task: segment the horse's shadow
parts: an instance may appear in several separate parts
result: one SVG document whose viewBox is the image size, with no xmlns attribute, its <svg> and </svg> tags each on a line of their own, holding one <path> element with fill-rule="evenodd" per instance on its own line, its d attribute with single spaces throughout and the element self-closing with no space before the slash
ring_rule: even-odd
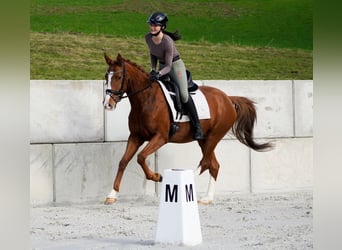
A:
<svg viewBox="0 0 342 250">
<path fill-rule="evenodd" d="M 52 241 L 38 240 L 37 242 L 33 242 L 32 249 L 41 250 L 51 250 L 64 249 L 81 250 L 104 249 L 112 250 L 133 249 L 149 249 L 155 245 L 155 243 L 153 240 L 149 240 L 128 238 L 114 238 L 116 237 L 111 238 L 107 237 L 103 238 L 102 237 L 86 236 L 72 239 L 66 239 L 59 241 Z"/>
<path fill-rule="evenodd" d="M 137 245 L 138 246 L 151 246 L 155 245 L 155 244 L 154 240 L 149 240 L 127 239 L 108 239 L 108 241 L 113 242 L 111 243 L 115 242 L 121 246 Z"/>
</svg>

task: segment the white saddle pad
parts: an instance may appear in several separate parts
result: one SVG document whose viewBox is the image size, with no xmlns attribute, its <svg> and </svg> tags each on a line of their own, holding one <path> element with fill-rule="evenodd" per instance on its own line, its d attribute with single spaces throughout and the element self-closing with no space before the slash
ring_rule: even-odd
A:
<svg viewBox="0 0 342 250">
<path fill-rule="evenodd" d="M 195 104 L 200 121 L 202 119 L 210 119 L 210 112 L 208 104 L 203 92 L 199 89 L 194 92 L 191 92 L 191 96 Z M 164 84 L 159 81 L 158 80 L 159 84 L 160 85 L 168 104 L 175 122 L 185 122 L 189 121 L 189 117 L 187 115 L 183 115 L 180 120 L 180 115 L 177 116 L 177 112 L 174 106 L 174 104 L 172 100 L 171 95 L 174 95 L 174 93 L 168 91 L 164 85 Z"/>
</svg>

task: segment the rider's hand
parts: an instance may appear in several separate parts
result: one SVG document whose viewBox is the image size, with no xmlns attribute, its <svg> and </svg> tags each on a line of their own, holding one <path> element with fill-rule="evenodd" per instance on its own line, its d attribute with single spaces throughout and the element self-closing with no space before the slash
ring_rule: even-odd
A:
<svg viewBox="0 0 342 250">
<path fill-rule="evenodd" d="M 160 72 L 155 72 L 157 71 L 153 70 L 150 72 L 150 76 L 149 78 L 151 82 L 157 81 L 160 77 L 161 76 Z"/>
</svg>

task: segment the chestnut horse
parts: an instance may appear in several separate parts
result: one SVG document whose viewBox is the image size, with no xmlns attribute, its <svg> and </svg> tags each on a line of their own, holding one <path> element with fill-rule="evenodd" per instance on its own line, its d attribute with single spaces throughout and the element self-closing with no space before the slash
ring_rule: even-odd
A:
<svg viewBox="0 0 342 250">
<path fill-rule="evenodd" d="M 169 142 L 178 143 L 184 143 L 191 142 L 193 133 L 190 122 L 183 122 L 179 124 L 179 129 L 173 136 L 169 137 L 169 132 L 171 124 L 171 120 L 168 105 L 158 83 L 154 82 L 150 82 L 148 73 L 141 67 L 118 54 L 116 60 L 112 60 L 105 52 L 104 54 L 105 60 L 109 67 L 105 75 L 106 83 L 106 95 L 103 104 L 106 110 L 112 110 L 121 99 L 127 97 L 131 105 L 131 110 L 129 116 L 129 128 L 130 132 L 125 153 L 121 158 L 112 190 L 106 199 L 105 204 L 113 204 L 117 199 L 121 180 L 126 167 L 129 162 L 144 142 L 149 141 L 143 149 L 138 155 L 137 160 L 144 172 L 146 179 L 158 182 L 162 182 L 162 176 L 150 169 L 146 162 L 147 157 L 156 151 L 165 144 Z M 212 202 L 214 194 L 214 186 L 219 170 L 219 164 L 213 151 L 218 143 L 232 127 L 233 133 L 239 141 L 254 150 L 259 151 L 267 150 L 273 146 L 269 143 L 258 144 L 254 141 L 253 134 L 254 123 L 256 119 L 256 111 L 252 101 L 244 97 L 232 96 L 228 96 L 219 89 L 207 86 L 200 86 L 199 88 L 203 93 L 208 103 L 210 111 L 210 119 L 200 120 L 201 126 L 205 139 L 198 141 L 200 147 L 203 155 L 198 168 L 200 174 L 208 169 L 211 177 L 207 195 L 198 201 L 207 204 Z"/>
</svg>

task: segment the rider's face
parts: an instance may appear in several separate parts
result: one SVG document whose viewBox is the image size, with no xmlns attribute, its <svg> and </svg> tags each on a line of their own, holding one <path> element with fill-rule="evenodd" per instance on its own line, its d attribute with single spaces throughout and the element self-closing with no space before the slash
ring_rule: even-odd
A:
<svg viewBox="0 0 342 250">
<path fill-rule="evenodd" d="M 149 24 L 150 32 L 152 34 L 156 34 L 161 30 L 161 26 L 153 24 Z"/>
</svg>

